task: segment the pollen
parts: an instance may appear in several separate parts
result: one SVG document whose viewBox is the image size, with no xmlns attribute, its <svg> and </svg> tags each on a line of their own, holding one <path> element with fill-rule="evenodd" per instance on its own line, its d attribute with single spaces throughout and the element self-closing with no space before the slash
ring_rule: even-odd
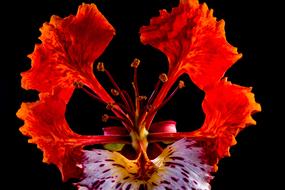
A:
<svg viewBox="0 0 285 190">
<path fill-rule="evenodd" d="M 139 64 L 140 64 L 140 60 L 137 58 L 135 58 L 131 64 L 131 67 L 136 68 L 138 68 Z"/>
<path fill-rule="evenodd" d="M 185 85 L 184 81 L 180 80 L 178 85 L 179 89 L 181 89 L 185 87 Z"/>
<path fill-rule="evenodd" d="M 168 76 L 164 73 L 160 74 L 159 77 L 160 81 L 164 83 L 168 81 Z"/>
<path fill-rule="evenodd" d="M 109 118 L 110 117 L 106 114 L 105 113 L 102 117 L 102 121 L 105 122 L 107 122 Z"/>
<path fill-rule="evenodd" d="M 98 62 L 97 66 L 97 70 L 101 72 L 104 72 L 105 70 L 104 63 L 102 62 Z"/>
<path fill-rule="evenodd" d="M 111 110 L 114 106 L 114 104 L 112 103 L 108 103 L 106 106 L 107 111 L 108 110 Z"/>
<path fill-rule="evenodd" d="M 112 95 L 117 96 L 119 96 L 120 93 L 115 89 L 111 89 L 111 91 Z"/>
<path fill-rule="evenodd" d="M 140 101 L 147 100 L 147 96 L 139 96 L 138 99 Z"/>
</svg>

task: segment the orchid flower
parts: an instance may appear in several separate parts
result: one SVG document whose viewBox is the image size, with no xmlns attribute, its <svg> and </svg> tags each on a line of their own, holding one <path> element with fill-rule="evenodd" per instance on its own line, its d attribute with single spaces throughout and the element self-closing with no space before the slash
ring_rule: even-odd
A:
<svg viewBox="0 0 285 190">
<path fill-rule="evenodd" d="M 168 59 L 168 72 L 160 75 L 152 93 L 147 97 L 140 94 L 137 74 L 141 60 L 136 59 L 131 63 L 134 73 L 132 84 L 135 96 L 133 99 L 130 94 L 120 87 L 102 61 L 97 64 L 97 71 L 93 73 L 93 64 L 106 48 L 115 34 L 115 30 L 97 8 L 95 4 L 83 4 L 79 6 L 77 14 L 62 18 L 53 15 L 50 21 L 42 26 L 40 39 L 42 43 L 35 45 L 34 51 L 29 57 L 32 61 L 31 69 L 22 73 L 22 88 L 39 90 L 39 100 L 35 102 L 23 103 L 16 115 L 25 122 L 20 129 L 22 134 L 30 137 L 29 142 L 37 145 L 43 152 L 43 162 L 56 165 L 60 171 L 64 182 L 74 177 L 79 180 L 73 184 L 81 190 L 112 189 L 121 189 L 125 190 L 138 189 L 170 190 L 175 189 L 209 190 L 213 172 L 217 172 L 217 165 L 220 159 L 226 156 L 230 156 L 229 149 L 232 145 L 236 144 L 235 137 L 245 127 L 256 123 L 251 115 L 255 112 L 261 111 L 260 105 L 256 103 L 251 88 L 233 84 L 224 78 L 224 74 L 241 56 L 234 47 L 227 42 L 224 29 L 225 24 L 223 20 L 218 21 L 205 3 L 199 4 L 198 0 L 180 0 L 179 5 L 170 12 L 162 10 L 159 16 L 152 18 L 149 25 L 141 27 L 140 32 L 141 43 L 150 45 L 164 53 Z M 184 81 L 179 81 L 179 77 L 186 73 L 195 85 L 205 92 L 205 96 L 202 105 L 205 116 L 204 124 L 197 131 L 187 132 L 177 132 L 175 121 L 165 121 L 152 123 L 156 114 L 174 95 L 177 91 L 185 86 Z M 112 119 L 119 120 L 123 125 L 103 128 L 104 135 L 80 135 L 71 130 L 65 118 L 66 107 L 76 87 L 81 89 L 96 100 L 106 105 L 106 109 L 112 111 L 113 115 L 103 115 L 102 120 L 107 122 Z M 106 75 L 113 85 L 113 89 L 105 89 L 95 76 L 96 72 L 102 72 Z M 88 150 L 84 147 L 100 143 L 105 148 Z"/>
</svg>

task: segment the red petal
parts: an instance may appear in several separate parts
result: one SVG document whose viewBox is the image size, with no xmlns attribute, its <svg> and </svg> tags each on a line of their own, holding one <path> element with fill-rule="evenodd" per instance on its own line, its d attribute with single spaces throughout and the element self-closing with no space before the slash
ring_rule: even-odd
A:
<svg viewBox="0 0 285 190">
<path fill-rule="evenodd" d="M 24 135 L 32 137 L 29 141 L 31 143 L 35 143 L 43 151 L 44 155 L 43 162 L 55 164 L 60 170 L 64 181 L 70 178 L 75 178 L 80 177 L 81 171 L 76 165 L 81 162 L 82 147 L 88 145 L 114 143 L 130 143 L 130 139 L 129 135 L 121 136 L 82 136 L 75 133 L 70 129 L 65 119 L 66 106 L 74 88 L 64 89 L 55 88 L 53 96 L 46 93 L 40 93 L 40 101 L 32 103 L 23 103 L 20 110 L 17 112 L 17 116 L 25 122 L 24 126 L 19 129 Z"/>
<path fill-rule="evenodd" d="M 65 108 L 67 103 L 66 99 L 67 100 L 72 93 L 73 89 L 72 88 L 68 89 L 56 89 L 54 95 L 40 94 L 40 101 L 33 103 L 23 103 L 20 110 L 18 111 L 17 116 L 25 121 L 25 125 L 19 129 L 25 135 L 33 137 L 28 141 L 31 143 L 35 143 L 44 153 L 43 162 L 49 163 L 53 163 L 57 165 L 61 172 L 64 180 L 73 177 L 78 177 L 80 173 L 80 169 L 76 167 L 76 162 L 81 160 L 80 154 L 81 154 L 76 143 L 77 141 L 70 142 L 69 140 L 78 138 L 79 136 L 71 131 L 65 119 Z"/>
<path fill-rule="evenodd" d="M 216 154 L 219 159 L 226 156 L 230 156 L 229 150 L 231 146 L 236 144 L 235 138 L 238 133 L 247 126 L 256 124 L 255 120 L 251 116 L 253 113 L 261 111 L 261 105 L 255 102 L 254 95 L 251 91 L 251 88 L 244 87 L 232 84 L 225 79 L 221 81 L 214 86 L 205 90 L 205 98 L 203 102 L 203 110 L 206 116 L 205 121 L 202 127 L 198 130 L 191 132 L 165 133 L 161 132 L 155 133 L 150 134 L 148 138 L 150 142 L 173 141 L 178 140 L 185 137 L 190 138 L 200 137 L 211 139 L 215 139 L 214 143 L 215 143 Z"/>
<path fill-rule="evenodd" d="M 154 47 L 157 48 L 167 55 L 169 63 L 169 70 L 168 74 L 169 82 L 169 88 L 181 74 L 186 73 L 188 74 L 196 85 L 202 89 L 220 80 L 228 68 L 242 56 L 237 53 L 237 49 L 230 45 L 226 40 L 224 29 L 224 21 L 222 20 L 218 22 L 214 16 L 213 18 L 213 11 L 208 9 L 206 4 L 199 5 L 197 0 L 184 0 L 186 1 L 181 1 L 179 7 L 173 9 L 171 13 L 169 13 L 164 10 L 160 11 L 160 16 L 151 19 L 150 25 L 142 27 L 140 31 L 142 43 L 149 44 Z"/>
<path fill-rule="evenodd" d="M 217 137 L 217 150 L 219 157 L 229 156 L 229 150 L 230 146 L 236 144 L 235 137 L 242 129 L 249 125 L 254 125 L 256 124 L 255 120 L 251 116 L 253 113 L 261 111 L 261 105 L 255 102 L 254 95 L 251 91 L 251 88 L 244 87 L 232 84 L 226 80 L 223 80 L 215 86 L 205 91 L 205 98 L 203 104 L 203 108 L 206 117 L 203 126 L 196 133 L 204 136 L 213 137 Z"/>
<path fill-rule="evenodd" d="M 59 86 L 63 88 L 68 88 L 72 86 L 74 82 L 80 81 L 91 88 L 96 93 L 106 102 L 111 102 L 112 100 L 99 83 L 93 74 L 93 62 L 99 57 L 114 35 L 114 29 L 102 15 L 94 4 L 91 5 L 83 4 L 79 8 L 76 16 L 70 16 L 65 18 L 61 18 L 53 15 L 49 23 L 45 23 L 41 29 L 42 34 L 40 37 L 42 44 L 36 45 L 33 53 L 29 56 L 32 60 L 32 67 L 29 71 L 22 73 L 22 86 L 26 89 L 35 89 L 44 92 L 52 92 L 55 87 Z"/>
<path fill-rule="evenodd" d="M 44 154 L 43 162 L 52 163 L 57 165 L 61 172 L 63 180 L 79 177 L 82 169 L 75 166 L 81 162 L 82 146 L 100 143 L 104 144 L 111 143 L 128 143 L 130 140 L 125 136 L 114 136 L 110 137 L 100 136 L 82 136 L 75 133 L 70 129 L 65 119 L 65 114 L 66 106 L 74 90 L 73 83 L 79 81 L 84 83 L 106 102 L 113 102 L 112 99 L 102 87 L 94 76 L 92 66 L 94 61 L 104 50 L 114 35 L 114 30 L 94 4 L 90 5 L 83 4 L 79 9 L 76 16 L 70 16 L 63 19 L 56 16 L 52 16 L 50 23 L 45 23 L 41 30 L 42 34 L 40 38 L 42 44 L 35 46 L 35 51 L 29 56 L 32 60 L 32 68 L 28 71 L 22 74 L 22 86 L 27 89 L 35 89 L 40 91 L 40 101 L 33 103 L 23 103 L 17 114 L 18 117 L 24 120 L 25 124 L 19 129 L 23 134 L 32 137 L 28 142 L 37 144 Z"/>
</svg>

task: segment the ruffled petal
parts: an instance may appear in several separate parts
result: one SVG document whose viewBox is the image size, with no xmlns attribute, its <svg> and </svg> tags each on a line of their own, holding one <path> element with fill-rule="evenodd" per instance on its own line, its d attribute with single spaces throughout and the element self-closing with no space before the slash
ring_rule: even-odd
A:
<svg viewBox="0 0 285 190">
<path fill-rule="evenodd" d="M 173 84 L 180 75 L 184 73 L 187 73 L 195 84 L 202 89 L 215 83 L 222 78 L 226 70 L 242 56 L 236 51 L 238 50 L 227 42 L 224 29 L 224 20 L 218 21 L 213 16 L 213 11 L 208 9 L 207 4 L 199 4 L 197 0 L 185 0 L 180 2 L 179 6 L 175 8 L 169 13 L 165 10 L 160 11 L 160 16 L 151 19 L 149 26 L 143 26 L 140 30 L 142 44 L 149 44 L 154 47 L 157 48 L 167 55 L 169 63 L 169 69 L 168 73 L 169 83 Z"/>
<path fill-rule="evenodd" d="M 112 100 L 94 76 L 93 73 L 93 63 L 101 54 L 109 43 L 115 33 L 113 28 L 99 11 L 95 4 L 82 4 L 79 8 L 76 16 L 70 16 L 65 18 L 61 18 L 53 15 L 49 23 L 45 23 L 41 29 L 41 34 L 40 39 L 42 43 L 36 45 L 33 53 L 29 56 L 32 60 L 32 68 L 28 71 L 22 73 L 22 86 L 26 89 L 34 89 L 43 92 L 52 92 L 55 87 L 68 88 L 72 86 L 74 82 L 81 82 L 88 86 L 106 102 L 111 102 Z"/>
<path fill-rule="evenodd" d="M 79 177 L 81 170 L 80 168 L 76 167 L 77 162 L 80 162 L 81 157 L 80 144 L 76 139 L 80 136 L 71 131 L 65 119 L 65 108 L 68 100 L 72 93 L 73 89 L 59 89 L 57 88 L 52 96 L 44 93 L 40 94 L 40 99 L 38 102 L 30 103 L 22 103 L 21 108 L 16 115 L 26 123 L 19 129 L 24 135 L 32 137 L 29 141 L 31 143 L 35 143 L 44 153 L 43 162 L 56 164 L 62 174 L 63 179 L 66 179 L 74 177 Z"/>
<path fill-rule="evenodd" d="M 118 153 L 105 150 L 100 150 L 84 151 L 84 159 L 83 166 L 84 176 L 80 182 L 76 183 L 79 189 L 85 190 L 106 189 L 124 189 L 128 190 L 135 189 L 151 189 L 155 190 L 166 189 L 202 189 L 209 190 L 210 188 L 209 182 L 212 178 L 211 173 L 213 171 L 212 160 L 209 160 L 209 154 L 213 155 L 214 150 L 210 139 L 195 138 L 197 139 L 182 139 L 168 146 L 156 159 L 152 160 L 156 168 L 150 178 L 143 180 L 136 177 L 139 169 L 136 160 L 130 160 Z"/>
<path fill-rule="evenodd" d="M 232 84 L 225 79 L 214 86 L 210 88 L 205 91 L 205 98 L 203 102 L 203 110 L 205 114 L 205 121 L 202 127 L 198 130 L 194 132 L 196 135 L 208 137 L 217 138 L 217 152 L 220 158 L 230 155 L 229 150 L 230 146 L 236 144 L 235 136 L 243 129 L 247 126 L 256 124 L 255 120 L 252 118 L 252 114 L 256 112 L 261 112 L 261 105 L 255 102 L 254 94 L 251 92 L 251 88 L 239 86 L 239 85 Z"/>
<path fill-rule="evenodd" d="M 26 123 L 20 128 L 21 134 L 31 137 L 28 142 L 36 144 L 43 152 L 43 162 L 56 165 L 61 172 L 63 180 L 65 181 L 71 178 L 79 178 L 81 174 L 82 169 L 76 165 L 82 163 L 82 148 L 87 145 L 101 144 L 118 143 L 126 144 L 131 142 L 129 135 L 111 136 L 85 136 L 74 133 L 70 128 L 65 118 L 66 105 L 73 91 L 73 87 L 68 89 L 56 88 L 53 94 L 45 93 L 41 93 L 39 101 L 31 103 L 22 103 L 21 107 L 16 115 Z"/>
</svg>

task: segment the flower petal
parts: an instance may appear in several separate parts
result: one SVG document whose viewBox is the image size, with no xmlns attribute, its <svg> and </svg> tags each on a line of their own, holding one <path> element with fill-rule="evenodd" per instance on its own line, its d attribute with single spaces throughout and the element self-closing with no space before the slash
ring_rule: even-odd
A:
<svg viewBox="0 0 285 190">
<path fill-rule="evenodd" d="M 75 184 L 81 189 L 89 190 L 102 189 L 152 189 L 156 190 L 163 189 L 210 189 L 209 181 L 212 179 L 210 172 L 214 171 L 211 165 L 214 161 L 210 160 L 208 154 L 212 154 L 213 149 L 211 140 L 197 139 L 183 139 L 176 142 L 166 148 L 161 154 L 162 155 L 151 161 L 155 164 L 156 169 L 150 178 L 146 180 L 138 179 L 137 180 L 136 175 L 139 169 L 135 160 L 129 160 L 117 152 L 113 152 L 105 150 L 99 150 L 95 149 L 91 151 L 84 151 L 84 158 L 83 166 L 84 176 L 82 180 Z"/>
<path fill-rule="evenodd" d="M 81 151 L 77 148 L 81 148 L 79 147 L 76 140 L 80 136 L 71 131 L 65 119 L 65 108 L 68 100 L 72 93 L 73 89 L 72 88 L 68 89 L 56 89 L 54 95 L 51 96 L 46 93 L 40 93 L 40 101 L 32 103 L 22 103 L 21 108 L 17 113 L 17 116 L 25 121 L 25 125 L 20 128 L 20 130 L 24 135 L 33 137 L 28 141 L 31 143 L 35 143 L 44 153 L 43 162 L 49 163 L 53 163 L 57 165 L 61 172 L 64 180 L 73 177 L 79 177 L 81 170 L 75 166 L 78 160 L 80 163 L 81 155 Z"/>
<path fill-rule="evenodd" d="M 220 158 L 225 156 L 229 156 L 229 150 L 230 146 L 236 144 L 235 137 L 239 132 L 247 126 L 256 124 L 255 120 L 251 116 L 253 113 L 261 111 L 261 105 L 255 102 L 254 95 L 251 91 L 251 88 L 244 87 L 232 84 L 225 79 L 213 87 L 206 90 L 205 93 L 205 98 L 203 104 L 203 109 L 205 113 L 205 121 L 202 127 L 198 130 L 194 132 L 198 135 L 217 138 L 217 152 Z"/>
<path fill-rule="evenodd" d="M 224 20 L 218 21 L 213 16 L 213 11 L 208 9 L 207 4 L 199 4 L 197 0 L 185 0 L 180 2 L 179 6 L 173 9 L 171 13 L 169 13 L 164 10 L 160 11 L 160 16 L 151 19 L 149 26 L 143 26 L 140 30 L 142 43 L 149 44 L 154 47 L 157 48 L 167 55 L 169 63 L 169 68 L 168 75 L 170 87 L 182 73 L 187 73 L 197 86 L 202 89 L 216 82 L 221 79 L 227 69 L 241 57 L 237 50 L 227 42 L 224 30 Z"/>
<path fill-rule="evenodd" d="M 29 56 L 32 60 L 32 68 L 28 71 L 22 73 L 22 86 L 26 89 L 35 89 L 41 92 L 52 92 L 55 87 L 68 88 L 72 86 L 74 82 L 82 82 L 88 86 L 104 100 L 104 101 L 109 102 L 112 100 L 94 76 L 93 73 L 93 63 L 101 54 L 109 43 L 115 33 L 113 28 L 103 16 L 94 4 L 82 4 L 79 8 L 76 16 L 70 16 L 65 18 L 61 18 L 57 16 L 52 16 L 50 22 L 44 24 L 40 31 L 43 34 L 39 37 L 43 44 L 37 44 L 33 53 Z"/>
<path fill-rule="evenodd" d="M 29 143 L 37 144 L 38 148 L 44 152 L 43 162 L 55 164 L 61 172 L 64 182 L 70 178 L 76 178 L 80 177 L 82 169 L 76 165 L 82 162 L 82 149 L 84 146 L 97 144 L 120 143 L 126 144 L 131 142 L 129 135 L 113 136 L 84 136 L 74 133 L 69 127 L 65 117 L 66 105 L 73 91 L 73 88 L 66 89 L 56 88 L 53 95 L 46 93 L 41 93 L 39 101 L 31 103 L 22 103 L 20 110 L 17 112 L 17 116 L 26 123 L 20 128 L 21 134 L 32 137 L 29 141 Z"/>
</svg>

